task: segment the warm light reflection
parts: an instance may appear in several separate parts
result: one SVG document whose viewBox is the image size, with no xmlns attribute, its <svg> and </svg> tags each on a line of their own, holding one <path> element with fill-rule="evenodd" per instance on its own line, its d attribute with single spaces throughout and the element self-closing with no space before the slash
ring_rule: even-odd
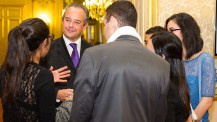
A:
<svg viewBox="0 0 217 122">
<path fill-rule="evenodd" d="M 48 24 L 50 24 L 51 21 L 49 17 L 46 13 L 43 13 L 39 15 L 39 19 L 40 18 Z"/>
<path fill-rule="evenodd" d="M 90 17 L 97 20 L 98 21 L 102 23 L 104 14 L 105 14 L 105 11 L 108 6 L 112 4 L 113 0 L 85 0 L 85 2 L 83 2 L 83 5 L 86 6 L 89 11 Z"/>
</svg>

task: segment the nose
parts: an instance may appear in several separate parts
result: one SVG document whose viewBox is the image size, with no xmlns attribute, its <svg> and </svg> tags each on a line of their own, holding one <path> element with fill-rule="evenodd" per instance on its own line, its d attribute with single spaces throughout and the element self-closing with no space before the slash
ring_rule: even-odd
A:
<svg viewBox="0 0 217 122">
<path fill-rule="evenodd" d="M 70 22 L 69 23 L 69 27 L 74 27 L 74 22 L 72 21 Z"/>
</svg>

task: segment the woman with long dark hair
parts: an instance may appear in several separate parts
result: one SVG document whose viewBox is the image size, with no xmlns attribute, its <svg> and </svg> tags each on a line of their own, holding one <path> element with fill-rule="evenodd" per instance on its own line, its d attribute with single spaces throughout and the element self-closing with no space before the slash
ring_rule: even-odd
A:
<svg viewBox="0 0 217 122">
<path fill-rule="evenodd" d="M 185 68 L 187 81 L 190 93 L 191 103 L 195 113 L 197 117 L 200 122 L 208 122 L 209 118 L 208 109 L 211 107 L 215 93 L 215 82 L 216 84 L 215 77 L 216 77 L 215 66 L 214 58 L 208 53 L 202 51 L 203 45 L 203 40 L 201 36 L 201 34 L 200 27 L 192 16 L 186 13 L 179 13 L 173 15 L 166 20 L 166 25 L 164 26 L 168 29 L 167 30 L 173 33 L 181 40 L 183 48 L 182 58 Z M 189 116 L 189 121 L 191 122 L 192 116 Z"/>
<path fill-rule="evenodd" d="M 39 65 L 39 60 L 46 55 L 49 49 L 51 40 L 53 39 L 53 36 L 49 36 L 50 32 L 48 27 L 44 21 L 38 18 L 32 18 L 24 21 L 18 26 L 17 26 L 10 31 L 8 37 L 8 47 L 6 57 L 4 62 L 1 68 L 0 81 L 0 91 L 2 100 L 3 108 L 3 119 L 5 122 L 10 121 L 29 122 L 44 121 L 46 122 L 51 121 L 55 121 L 55 97 L 54 79 L 51 71 L 47 69 L 43 68 Z"/>
<path fill-rule="evenodd" d="M 166 122 L 185 122 L 188 118 L 190 110 L 190 101 L 188 88 L 187 83 L 185 76 L 185 71 L 184 66 L 182 62 L 182 46 L 181 42 L 178 37 L 177 38 L 174 34 L 164 31 L 166 32 L 162 32 L 152 35 L 151 40 L 148 42 L 147 47 L 149 49 L 153 52 L 165 59 L 170 65 L 170 81 L 169 90 L 167 98 L 168 102 L 168 106 Z"/>
</svg>

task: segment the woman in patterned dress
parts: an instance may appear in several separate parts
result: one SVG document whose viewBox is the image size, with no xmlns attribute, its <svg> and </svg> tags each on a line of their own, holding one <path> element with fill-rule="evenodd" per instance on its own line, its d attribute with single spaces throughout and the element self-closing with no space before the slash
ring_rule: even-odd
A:
<svg viewBox="0 0 217 122">
<path fill-rule="evenodd" d="M 213 99 L 215 92 L 215 77 L 216 77 L 214 61 L 213 57 L 209 54 L 205 52 L 202 51 L 203 45 L 203 40 L 201 37 L 200 33 L 200 29 L 198 25 L 192 16 L 186 13 L 179 13 L 173 15 L 166 20 L 166 24 L 165 27 L 166 27 L 168 31 L 173 33 L 182 41 L 183 49 L 183 53 L 182 58 L 185 68 L 186 76 L 188 85 L 190 92 L 191 103 L 195 113 L 197 117 L 200 122 L 209 122 L 208 116 L 208 110 L 211 106 L 213 101 Z M 192 116 L 189 116 L 188 121 L 191 122 L 192 120 Z"/>
<path fill-rule="evenodd" d="M 39 65 L 39 60 L 46 55 L 49 49 L 51 40 L 53 39 L 53 36 L 49 36 L 50 32 L 48 27 L 44 21 L 38 18 L 32 18 L 24 21 L 18 26 L 14 28 L 9 32 L 8 41 L 8 48 L 5 60 L 1 68 L 0 77 L 0 91 L 2 100 L 3 110 L 3 118 L 4 122 L 41 122 L 55 122 L 55 91 L 53 73 L 49 70 L 44 68 Z"/>
</svg>

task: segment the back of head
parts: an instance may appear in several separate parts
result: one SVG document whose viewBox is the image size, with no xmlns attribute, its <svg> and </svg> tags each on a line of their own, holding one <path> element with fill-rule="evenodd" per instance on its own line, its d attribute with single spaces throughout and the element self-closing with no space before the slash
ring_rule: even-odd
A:
<svg viewBox="0 0 217 122">
<path fill-rule="evenodd" d="M 162 31 L 164 32 L 160 32 L 155 34 L 150 38 L 152 38 L 152 42 L 156 53 L 157 54 L 161 56 L 165 55 L 165 59 L 177 59 L 181 60 L 182 58 L 182 46 L 181 42 L 177 36 L 176 36 L 172 33 L 166 31 Z"/>
<path fill-rule="evenodd" d="M 18 35 L 22 38 L 23 37 L 24 42 L 26 42 L 28 47 L 31 52 L 34 52 L 44 40 L 44 39 L 48 38 L 50 31 L 49 33 L 49 29 L 48 27 L 44 21 L 38 18 L 30 18 L 32 19 L 28 19 L 24 21 L 17 27 L 15 27 L 15 31 L 18 27 L 21 35 Z M 12 39 L 13 37 L 14 36 L 9 34 L 9 42 L 13 40 L 10 40 L 10 38 Z M 14 30 L 10 31 L 13 32 L 13 31 Z M 15 39 L 14 41 L 16 41 Z"/>
<path fill-rule="evenodd" d="M 109 23 L 110 19 L 111 15 L 112 16 L 116 18 L 119 24 L 119 27 L 126 26 L 131 26 L 135 28 L 136 28 L 137 20 L 137 12 L 133 4 L 129 1 L 117 1 L 113 3 L 106 9 L 106 19 Z"/>
<path fill-rule="evenodd" d="M 169 22 L 169 21 L 174 20 L 179 27 L 180 27 L 183 38 L 182 43 L 183 41 L 184 46 L 186 49 L 186 59 L 188 59 L 193 55 L 201 51 L 203 47 L 203 41 L 200 34 L 200 28 L 199 26 L 195 20 L 192 16 L 186 13 L 178 13 L 173 15 L 166 20 L 166 29 Z"/>
<path fill-rule="evenodd" d="M 147 34 L 153 34 L 164 31 L 168 31 L 166 29 L 160 26 L 155 26 L 150 28 L 144 33 Z"/>
<path fill-rule="evenodd" d="M 155 53 L 161 56 L 161 57 L 165 57 L 165 59 L 170 65 L 170 82 L 174 83 L 178 88 L 179 94 L 181 98 L 181 99 L 185 106 L 184 111 L 185 109 L 185 117 L 186 121 L 188 117 L 189 116 L 190 106 L 190 101 L 189 92 L 185 75 L 185 71 L 184 66 L 182 62 L 182 46 L 181 42 L 178 37 L 173 34 L 173 33 L 164 31 L 166 32 L 161 32 L 153 35 L 151 38 L 152 38 L 152 42 L 155 50 Z"/>
<path fill-rule="evenodd" d="M 8 48 L 5 60 L 1 69 L 5 74 L 5 90 L 3 93 L 3 98 L 5 98 L 4 101 L 9 101 L 7 102 L 14 100 L 18 91 L 19 91 L 19 86 L 22 78 L 22 74 L 25 67 L 27 63 L 30 59 L 30 56 L 34 54 L 36 50 L 40 48 L 40 44 L 49 36 L 49 29 L 45 22 L 42 20 L 38 18 L 32 18 L 24 21 L 18 26 L 17 26 L 10 31 L 8 37 Z"/>
</svg>

